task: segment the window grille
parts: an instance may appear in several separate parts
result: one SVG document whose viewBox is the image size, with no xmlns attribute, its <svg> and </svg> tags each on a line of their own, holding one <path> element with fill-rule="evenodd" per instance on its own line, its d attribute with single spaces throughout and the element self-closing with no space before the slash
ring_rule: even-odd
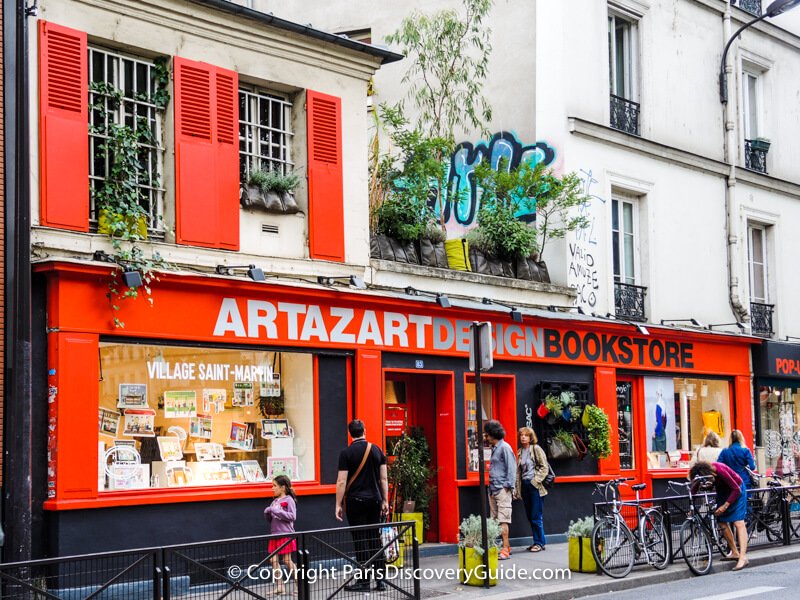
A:
<svg viewBox="0 0 800 600">
<path fill-rule="evenodd" d="M 291 142 L 293 135 L 291 128 L 291 114 L 292 104 L 284 98 L 256 89 L 239 89 L 239 99 L 240 181 L 246 182 L 251 172 L 261 170 L 274 170 L 285 174 L 292 170 L 293 164 L 291 157 Z"/>
<path fill-rule="evenodd" d="M 138 186 L 141 193 L 141 204 L 146 214 L 147 226 L 150 234 L 163 235 L 164 192 L 163 181 L 163 163 L 164 159 L 163 128 L 165 108 L 153 102 L 157 84 L 154 62 L 144 59 L 136 58 L 100 48 L 89 47 L 89 83 L 106 83 L 122 92 L 122 100 L 117 103 L 111 96 L 90 90 L 90 106 L 102 106 L 102 109 L 90 110 L 89 148 L 90 158 L 90 185 L 92 190 L 100 189 L 109 171 L 110 158 L 103 148 L 108 137 L 105 133 L 111 123 L 123 124 L 136 131 L 147 126 L 151 134 L 148 141 L 140 140 L 138 145 L 141 174 Z M 94 194 L 90 194 L 90 221 L 93 228 L 97 227 L 99 214 L 94 202 Z"/>
</svg>

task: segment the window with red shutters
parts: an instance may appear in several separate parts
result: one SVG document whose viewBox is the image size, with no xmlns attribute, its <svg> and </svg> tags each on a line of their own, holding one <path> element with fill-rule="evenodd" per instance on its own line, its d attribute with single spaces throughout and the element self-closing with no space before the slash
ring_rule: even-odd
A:
<svg viewBox="0 0 800 600">
<path fill-rule="evenodd" d="M 342 152 L 341 99 L 336 97 L 309 90 L 307 96 L 308 163 L 309 183 L 309 241 L 311 258 L 344 262 L 344 218 L 343 195 Z"/>
<path fill-rule="evenodd" d="M 87 138 L 88 134 L 87 39 L 85 33 L 44 21 L 39 21 L 39 60 L 40 120 L 39 124 L 40 162 L 40 221 L 42 225 L 80 231 L 89 231 L 89 166 Z"/>
<path fill-rule="evenodd" d="M 181 244 L 235 250 L 239 249 L 238 106 L 238 78 L 237 73 L 208 64 L 176 57 L 174 61 L 175 99 L 176 207 L 176 239 Z"/>
</svg>

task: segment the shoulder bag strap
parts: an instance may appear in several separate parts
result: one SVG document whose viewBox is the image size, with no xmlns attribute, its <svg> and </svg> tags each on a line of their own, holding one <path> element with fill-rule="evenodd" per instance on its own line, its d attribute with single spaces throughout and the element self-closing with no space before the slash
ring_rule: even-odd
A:
<svg viewBox="0 0 800 600">
<path fill-rule="evenodd" d="M 347 484 L 345 489 L 344 496 L 346 497 L 348 491 L 353 483 L 357 478 L 360 474 L 364 467 L 368 457 L 371 450 L 372 444 L 368 441 L 366 449 L 360 464 L 357 469 L 352 478 Z"/>
</svg>

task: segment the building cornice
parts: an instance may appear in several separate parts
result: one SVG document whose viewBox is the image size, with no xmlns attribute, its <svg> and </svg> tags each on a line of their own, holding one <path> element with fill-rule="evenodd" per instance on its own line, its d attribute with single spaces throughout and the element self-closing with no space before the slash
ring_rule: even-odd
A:
<svg viewBox="0 0 800 600">
<path fill-rule="evenodd" d="M 800 50 L 800 37 L 784 29 L 773 24 L 769 21 L 762 21 L 755 24 L 752 28 L 767 36 L 771 37 L 796 50 Z M 724 0 L 687 0 L 690 2 L 708 9 L 721 17 L 726 11 L 726 6 L 727 2 Z M 751 14 L 741 9 L 737 6 L 733 6 L 731 13 L 732 19 L 741 26 L 754 18 Z"/>
</svg>

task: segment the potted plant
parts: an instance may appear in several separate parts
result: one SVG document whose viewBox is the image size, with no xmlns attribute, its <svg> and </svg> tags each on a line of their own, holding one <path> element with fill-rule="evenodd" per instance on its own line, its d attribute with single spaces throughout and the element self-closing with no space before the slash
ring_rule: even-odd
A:
<svg viewBox="0 0 800 600">
<path fill-rule="evenodd" d="M 582 422 L 587 431 L 588 439 L 588 451 L 597 458 L 606 458 L 611 455 L 610 430 L 609 419 L 605 412 L 597 406 L 589 404 L 584 408 Z"/>
<path fill-rule="evenodd" d="M 423 231 L 419 240 L 420 246 L 420 265 L 442 268 L 448 268 L 448 256 L 445 248 L 446 232 L 438 223 L 430 222 Z"/>
<path fill-rule="evenodd" d="M 241 205 L 245 208 L 253 208 L 262 210 L 266 212 L 285 214 L 294 214 L 300 211 L 294 197 L 293 190 L 300 184 L 300 178 L 295 172 L 283 173 L 278 170 L 261 170 L 251 172 L 241 194 Z"/>
<path fill-rule="evenodd" d="M 467 585 L 480 586 L 484 584 L 485 576 L 489 576 L 489 583 L 492 587 L 497 584 L 498 556 L 500 544 L 499 538 L 502 531 L 498 520 L 491 518 L 487 518 L 487 538 L 489 549 L 489 574 L 485 573 L 483 569 L 484 561 L 483 556 L 485 551 L 482 546 L 481 517 L 473 514 L 462 520 L 459 530 L 459 573 L 460 581 Z"/>
<path fill-rule="evenodd" d="M 592 553 L 591 544 L 591 536 L 594 525 L 594 520 L 591 516 L 587 516 L 576 521 L 570 521 L 567 532 L 568 544 L 569 570 L 577 572 L 593 573 L 597 571 L 597 566 Z"/>
<path fill-rule="evenodd" d="M 424 540 L 424 529 L 429 526 L 430 517 L 428 507 L 435 488 L 429 483 L 435 473 L 431 466 L 431 455 L 429 445 L 421 428 L 413 428 L 410 432 L 402 434 L 392 450 L 392 454 L 395 458 L 388 467 L 388 477 L 394 491 L 395 505 L 402 507 L 399 515 L 395 514 L 394 520 L 416 522 L 416 536 L 420 542 Z M 413 509 L 409 504 L 413 502 Z"/>
<path fill-rule="evenodd" d="M 513 267 L 509 261 L 501 261 L 497 254 L 496 245 L 490 234 L 483 227 L 479 226 L 472 229 L 467 233 L 466 240 L 468 247 L 471 268 L 473 272 L 497 276 L 514 277 Z"/>
<path fill-rule="evenodd" d="M 761 151 L 767 153 L 771 145 L 771 141 L 769 139 L 761 137 L 757 137 L 749 142 L 752 150 L 757 151 Z"/>
<path fill-rule="evenodd" d="M 545 397 L 544 403 L 548 411 L 548 422 L 555 423 L 561 416 L 563 405 L 560 397 L 553 394 L 550 394 Z"/>
</svg>

